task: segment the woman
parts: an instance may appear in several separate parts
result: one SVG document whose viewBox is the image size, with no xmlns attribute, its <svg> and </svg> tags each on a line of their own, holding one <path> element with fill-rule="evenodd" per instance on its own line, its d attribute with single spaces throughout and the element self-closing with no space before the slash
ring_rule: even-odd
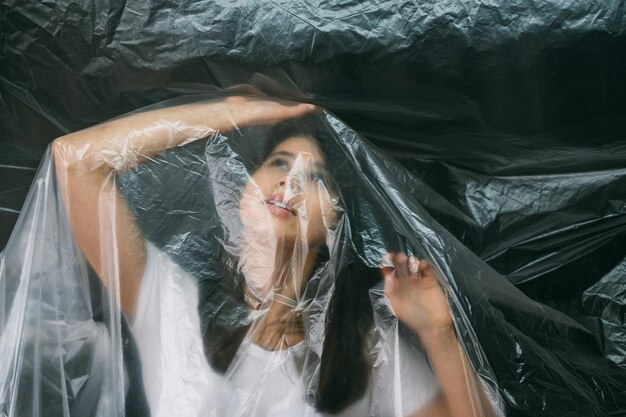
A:
<svg viewBox="0 0 626 417">
<path fill-rule="evenodd" d="M 401 361 L 410 362 L 399 376 L 412 382 L 403 386 L 427 386 L 422 392 L 389 391 L 390 398 L 376 399 L 370 394 L 374 384 L 391 385 L 397 371 L 385 377 L 386 369 L 378 370 L 378 379 L 371 377 L 372 362 L 365 353 L 365 346 L 376 342 L 371 334 L 373 321 L 368 291 L 374 284 L 367 270 L 351 273 L 368 279 L 342 279 L 338 276 L 331 299 L 306 295 L 325 286 L 321 269 L 324 248 L 332 252 L 348 250 L 332 232 L 343 219 L 335 188 L 328 176 L 327 155 L 315 133 L 290 129 L 274 136 L 274 141 L 260 167 L 253 172 L 242 193 L 239 208 L 243 228 L 233 274 L 241 273 L 241 281 L 234 276 L 209 285 L 196 283 L 144 238 L 114 183 L 115 176 L 168 149 L 199 139 L 251 125 L 274 124 L 314 113 L 314 106 L 244 97 L 230 97 L 221 101 L 190 104 L 133 115 L 57 139 L 53 145 L 54 162 L 74 237 L 103 283 L 118 292 L 123 313 L 132 324 L 142 360 L 146 392 L 153 416 L 175 412 L 180 415 L 343 415 L 483 416 L 494 412 L 455 335 L 446 297 L 428 261 L 411 258 L 403 253 L 391 253 L 381 261 L 385 296 L 398 319 L 418 336 L 428 355 L 438 386 L 419 355 L 406 354 L 406 346 L 400 342 Z M 311 331 L 306 303 L 313 301 L 330 302 L 329 322 L 323 336 Z M 179 347 L 182 340 L 185 345 L 183 357 L 154 357 L 154 352 Z M 344 296 L 354 289 L 354 303 L 348 308 L 337 301 L 343 284 Z M 160 318 L 156 326 L 151 318 L 157 313 Z M 177 290 L 162 290 L 171 283 Z M 324 346 L 320 353 L 314 338 Z M 352 323 L 347 313 L 356 317 Z"/>
</svg>

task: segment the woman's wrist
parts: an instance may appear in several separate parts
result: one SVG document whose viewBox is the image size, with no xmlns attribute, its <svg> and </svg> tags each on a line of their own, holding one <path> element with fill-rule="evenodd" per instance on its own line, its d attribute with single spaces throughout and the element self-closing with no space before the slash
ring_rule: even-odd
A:
<svg viewBox="0 0 626 417">
<path fill-rule="evenodd" d="M 429 329 L 414 330 L 420 339 L 422 343 L 429 351 L 432 349 L 440 349 L 458 345 L 458 340 L 453 326 L 444 326 L 446 327 L 441 327 Z"/>
</svg>

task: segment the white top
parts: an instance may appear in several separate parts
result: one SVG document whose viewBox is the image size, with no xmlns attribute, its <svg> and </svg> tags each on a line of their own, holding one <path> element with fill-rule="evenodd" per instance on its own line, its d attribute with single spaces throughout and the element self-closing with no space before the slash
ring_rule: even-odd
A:
<svg viewBox="0 0 626 417">
<path fill-rule="evenodd" d="M 250 342 L 243 342 L 225 375 L 218 374 L 209 366 L 204 355 L 198 311 L 198 291 L 196 280 L 152 244 L 147 241 L 147 261 L 137 305 L 136 317 L 132 327 L 141 359 L 144 386 L 152 417 L 184 416 L 189 417 L 322 417 L 327 415 L 318 412 L 303 398 L 307 389 L 314 389 L 299 375 L 294 358 L 300 349 L 307 349 L 303 343 L 284 351 L 268 351 Z M 409 415 L 429 402 L 439 390 L 439 386 L 423 354 L 395 338 L 397 343 L 377 348 L 379 352 L 375 358 L 370 387 L 362 398 L 337 415 L 341 417 L 363 416 L 390 417 L 401 417 Z"/>
</svg>

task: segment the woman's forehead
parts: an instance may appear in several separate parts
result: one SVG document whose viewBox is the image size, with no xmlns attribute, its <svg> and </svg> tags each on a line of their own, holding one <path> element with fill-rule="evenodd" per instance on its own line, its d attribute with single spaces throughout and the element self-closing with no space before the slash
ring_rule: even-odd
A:
<svg viewBox="0 0 626 417">
<path fill-rule="evenodd" d="M 295 136 L 287 139 L 277 145 L 271 153 L 270 156 L 276 155 L 291 156 L 296 157 L 303 152 L 311 154 L 315 159 L 321 163 L 323 163 L 324 159 L 321 151 L 318 145 L 311 139 L 304 136 Z"/>
</svg>

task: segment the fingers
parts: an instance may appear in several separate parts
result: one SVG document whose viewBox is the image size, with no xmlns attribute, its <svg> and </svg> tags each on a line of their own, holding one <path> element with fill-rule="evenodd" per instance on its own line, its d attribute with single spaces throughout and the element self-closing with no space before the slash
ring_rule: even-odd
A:
<svg viewBox="0 0 626 417">
<path fill-rule="evenodd" d="M 397 278 L 406 279 L 415 279 L 419 278 L 421 274 L 422 263 L 427 261 L 421 261 L 417 258 L 413 256 L 408 256 L 402 252 L 397 253 L 389 253 L 382 258 L 381 267 L 384 276 L 392 274 Z"/>
<path fill-rule="evenodd" d="M 314 112 L 318 109 L 315 105 L 306 103 L 300 103 L 296 104 L 292 102 L 285 103 L 279 102 L 274 114 L 267 115 L 271 122 L 272 121 L 276 122 L 282 120 L 302 117 L 303 116 Z"/>
<path fill-rule="evenodd" d="M 408 256 L 404 253 L 400 252 L 398 253 L 388 253 L 381 261 L 381 270 L 385 281 L 385 285 L 389 286 L 389 290 L 393 288 L 401 290 L 405 290 L 414 282 L 421 287 L 429 287 L 439 285 L 432 263 L 425 259 L 421 260 L 413 256 Z"/>
<path fill-rule="evenodd" d="M 312 104 L 306 103 L 301 103 L 293 101 L 268 99 L 264 101 L 264 106 L 267 108 L 272 107 L 276 113 L 284 118 L 299 117 L 309 113 L 315 112 L 318 108 L 318 107 Z"/>
<path fill-rule="evenodd" d="M 319 110 L 319 108 L 313 104 L 303 103 L 266 97 L 261 97 L 242 95 L 230 96 L 223 101 L 224 109 L 230 116 L 233 121 L 233 126 L 246 126 L 252 124 L 272 124 L 277 123 L 283 120 L 301 117 Z"/>
<path fill-rule="evenodd" d="M 318 110 L 318 107 L 312 104 L 306 103 L 300 103 L 294 106 L 289 106 L 294 114 L 298 116 L 304 115 L 310 113 L 312 113 Z"/>
<path fill-rule="evenodd" d="M 391 285 L 395 275 L 396 264 L 395 259 L 395 253 L 387 253 L 381 261 L 381 271 L 386 282 L 386 286 Z"/>
<path fill-rule="evenodd" d="M 418 278 L 420 273 L 420 262 L 417 258 L 413 257 L 410 257 L 409 260 L 409 265 L 408 265 L 410 273 L 411 278 Z"/>
</svg>

